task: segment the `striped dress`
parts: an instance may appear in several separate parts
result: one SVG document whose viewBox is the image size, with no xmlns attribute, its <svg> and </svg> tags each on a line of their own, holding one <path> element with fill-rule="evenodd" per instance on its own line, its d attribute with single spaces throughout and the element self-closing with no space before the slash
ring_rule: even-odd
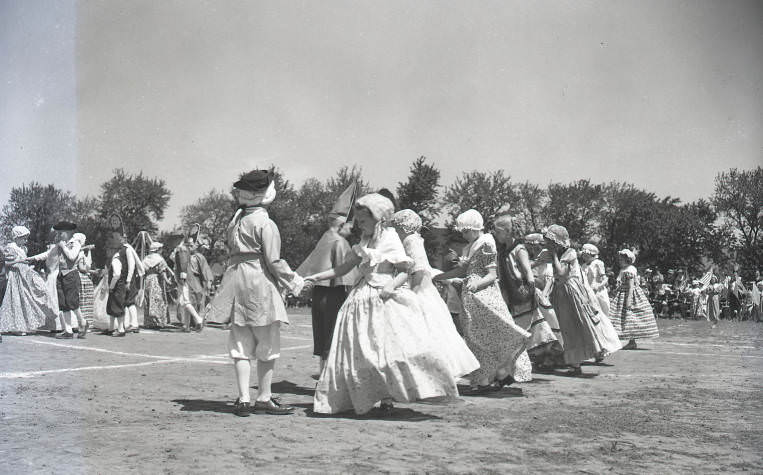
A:
<svg viewBox="0 0 763 475">
<path fill-rule="evenodd" d="M 94 286 L 88 274 L 80 272 L 80 310 L 82 315 L 89 324 L 92 325 L 94 321 Z"/>
<path fill-rule="evenodd" d="M 647 297 L 643 290 L 638 284 L 639 279 L 636 268 L 631 265 L 621 270 L 617 280 L 618 284 L 610 317 L 619 337 L 624 340 L 654 338 L 659 336 L 656 320 Z M 625 306 L 627 296 L 628 306 Z"/>
</svg>

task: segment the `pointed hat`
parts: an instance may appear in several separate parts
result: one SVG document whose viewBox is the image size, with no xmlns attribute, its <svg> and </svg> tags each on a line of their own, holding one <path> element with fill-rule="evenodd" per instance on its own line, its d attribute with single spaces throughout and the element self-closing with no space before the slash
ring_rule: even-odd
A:
<svg viewBox="0 0 763 475">
<path fill-rule="evenodd" d="M 351 223 L 353 216 L 353 209 L 357 196 L 357 183 L 353 182 L 340 194 L 328 215 L 341 216 L 346 217 L 347 221 Z"/>
</svg>

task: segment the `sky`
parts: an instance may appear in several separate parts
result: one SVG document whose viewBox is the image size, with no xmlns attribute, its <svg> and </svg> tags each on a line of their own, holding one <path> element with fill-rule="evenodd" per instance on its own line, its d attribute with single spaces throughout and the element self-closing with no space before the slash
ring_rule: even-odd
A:
<svg viewBox="0 0 763 475">
<path fill-rule="evenodd" d="M 505 169 L 515 181 L 529 180 L 542 185 L 588 178 L 595 182 L 627 181 L 662 196 L 669 195 L 688 201 L 712 195 L 714 175 L 731 167 L 750 169 L 763 163 L 763 2 L 727 0 L 711 1 L 644 0 L 584 1 L 229 1 L 176 0 L 86 1 L 0 0 L 0 203 L 5 202 L 11 187 L 32 181 L 54 183 L 79 195 L 94 195 L 116 167 L 164 178 L 173 194 L 162 229 L 177 225 L 179 211 L 212 188 L 227 190 L 241 171 L 275 164 L 297 186 L 310 176 L 325 180 L 343 165 L 358 164 L 373 187 L 392 187 L 406 179 L 411 162 L 422 154 L 439 167 L 446 186 L 464 171 Z"/>
</svg>

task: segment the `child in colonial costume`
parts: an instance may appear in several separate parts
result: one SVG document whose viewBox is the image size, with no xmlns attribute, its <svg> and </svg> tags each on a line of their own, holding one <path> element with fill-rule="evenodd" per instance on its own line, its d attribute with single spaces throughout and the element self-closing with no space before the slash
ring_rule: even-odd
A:
<svg viewBox="0 0 763 475">
<path fill-rule="evenodd" d="M 139 324 L 137 306 L 137 299 L 139 295 L 141 286 L 141 281 L 145 272 L 142 262 L 134 248 L 125 240 L 122 245 L 124 251 L 128 257 L 130 262 L 128 265 L 132 267 L 133 273 L 128 272 L 127 281 L 127 290 L 125 298 L 125 331 L 135 333 L 139 333 Z"/>
<path fill-rule="evenodd" d="M 106 306 L 106 313 L 110 316 L 109 330 L 102 333 L 118 337 L 122 337 L 126 336 L 125 320 L 125 306 L 128 288 L 128 276 L 130 269 L 128 258 L 128 253 L 125 247 L 118 241 L 112 241 L 107 247 L 107 254 L 110 258 L 107 264 L 107 274 L 102 278 L 106 281 L 108 292 L 108 298 Z"/>
<path fill-rule="evenodd" d="M 282 293 L 300 294 L 304 280 L 290 269 L 289 265 L 280 258 L 281 238 L 277 226 L 269 217 L 267 208 L 277 196 L 272 171 L 254 170 L 244 175 L 235 183 L 233 192 L 240 206 L 234 215 L 226 231 L 229 253 L 229 265 L 224 274 L 220 287 L 206 310 L 206 318 L 210 321 L 231 324 L 228 342 L 228 351 L 234 362 L 239 397 L 236 403 L 235 413 L 240 416 L 248 416 L 250 412 L 280 415 L 293 413 L 293 408 L 281 405 L 272 397 L 271 386 L 276 358 L 280 357 L 280 325 L 288 321 Z M 250 376 L 252 359 L 257 359 L 258 392 L 253 407 L 250 401 Z"/>
<path fill-rule="evenodd" d="M 707 307 L 706 314 L 707 320 L 711 322 L 714 329 L 720 318 L 721 313 L 720 300 L 720 295 L 723 289 L 723 285 L 718 282 L 717 276 L 714 273 L 711 277 L 710 283 L 705 287 L 704 292 L 707 296 Z"/>
<path fill-rule="evenodd" d="M 503 297 L 515 322 L 521 327 L 530 332 L 531 336 L 527 346 L 529 355 L 536 349 L 542 352 L 542 348 L 557 341 L 556 337 L 540 310 L 538 301 L 535 295 L 536 291 L 535 282 L 531 266 L 529 253 L 522 242 L 512 236 L 513 226 L 512 217 L 503 214 L 495 219 L 493 235 L 497 243 L 497 256 L 499 283 Z"/>
<path fill-rule="evenodd" d="M 177 284 L 177 316 L 185 332 L 191 332 L 191 320 L 194 324 L 194 330 L 203 331 L 204 321 L 197 309 L 201 309 L 204 298 L 204 289 L 200 275 L 199 259 L 193 257 L 196 252 L 198 233 L 198 227 L 195 233 L 189 231 L 182 243 L 177 246 L 173 254 L 174 268 Z M 192 289 L 191 281 L 195 281 Z"/>
<path fill-rule="evenodd" d="M 28 262 L 45 261 L 45 278 L 46 288 L 55 309 L 58 309 L 58 303 L 57 284 L 59 269 L 60 254 L 56 244 L 50 244 L 45 252 L 32 256 L 28 258 Z M 44 329 L 49 330 L 52 334 L 65 330 L 60 316 L 60 311 L 56 310 L 55 316 L 47 315 Z M 53 240 L 57 241 L 58 235 L 57 231 L 50 229 L 53 236 Z"/>
<path fill-rule="evenodd" d="M 189 248 L 191 252 L 186 279 L 189 291 L 190 300 L 193 307 L 197 313 L 202 312 L 207 303 L 208 298 L 211 292 L 212 282 L 214 278 L 210 267 L 205 257 L 200 251 L 201 246 L 198 241 L 198 233 L 195 239 L 190 243 Z"/>
<path fill-rule="evenodd" d="M 80 233 L 74 239 L 73 232 L 76 228 L 76 224 L 62 221 L 52 227 L 57 233 L 58 242 L 54 247 L 42 254 L 33 257 L 29 260 L 40 260 L 47 259 L 53 256 L 58 260 L 56 283 L 56 290 L 61 323 L 64 331 L 55 338 L 72 339 L 73 335 L 71 320 L 72 313 L 76 316 L 79 328 L 79 338 L 85 338 L 88 330 L 89 325 L 84 319 L 80 311 L 80 275 L 78 267 L 78 263 L 81 257 L 81 249 L 84 244 L 84 235 Z"/>
<path fill-rule="evenodd" d="M 610 303 L 608 287 L 608 281 L 604 264 L 599 258 L 599 250 L 595 245 L 588 243 L 583 245 L 580 255 L 580 260 L 582 261 L 581 270 L 583 271 L 588 283 L 595 294 L 602 312 L 609 317 L 610 310 Z"/>
<path fill-rule="evenodd" d="M 605 346 L 617 348 L 619 345 L 619 338 L 609 316 L 610 307 L 608 277 L 607 279 L 604 263 L 598 257 L 599 252 L 597 247 L 592 244 L 588 243 L 583 245 L 580 255 L 581 269 L 586 288 L 592 296 L 592 302 L 596 303 L 605 317 L 600 320 L 598 326 L 601 334 L 608 342 Z M 608 351 L 604 351 L 599 354 L 595 358 L 597 362 L 602 362 Z"/>
<path fill-rule="evenodd" d="M 551 371 L 555 368 L 564 366 L 563 349 L 563 338 L 556 314 L 550 301 L 550 297 L 554 284 L 554 276 L 552 264 L 542 257 L 550 254 L 544 247 L 545 242 L 542 233 L 532 233 L 524 236 L 524 245 L 531 259 L 531 266 L 536 289 L 535 296 L 539 311 L 557 339 L 544 347 L 540 347 L 528 352 L 531 359 L 536 365 L 539 371 Z"/>
<path fill-rule="evenodd" d="M 453 277 L 463 277 L 462 301 L 464 311 L 461 317 L 464 336 L 467 344 L 480 363 L 480 368 L 471 375 L 471 394 L 480 393 L 500 388 L 515 381 L 520 382 L 530 381 L 532 368 L 526 349 L 531 334 L 515 324 L 503 298 L 497 279 L 497 250 L 495 241 L 492 235 L 483 233 L 483 218 L 476 210 L 470 209 L 456 217 L 456 230 L 460 232 L 469 244 L 466 257 L 460 267 L 435 276 L 434 280 L 441 280 Z"/>
<path fill-rule="evenodd" d="M 168 276 L 168 269 L 167 264 L 160 252 L 163 246 L 160 242 L 155 241 L 150 244 L 149 251 L 143 261 L 143 265 L 145 269 L 144 300 L 144 326 L 148 328 L 164 328 L 167 324 L 167 306 L 166 289 L 171 282 Z"/>
<path fill-rule="evenodd" d="M 329 354 L 338 312 L 346 298 L 348 290 L 354 285 L 358 278 L 357 271 L 353 270 L 346 274 L 329 280 L 316 282 L 312 289 L 312 303 L 311 307 L 314 348 L 313 355 L 320 357 L 319 375 L 323 370 Z M 343 230 L 348 228 L 349 219 L 355 199 L 356 186 L 353 182 L 340 196 L 328 216 L 328 227 L 310 254 L 297 269 L 297 273 L 304 276 L 315 274 L 324 270 L 337 267 L 344 262 L 352 251 L 349 243 L 342 235 Z"/>
<path fill-rule="evenodd" d="M 563 226 L 554 224 L 548 227 L 544 234 L 546 248 L 550 251 L 549 255 L 554 271 L 555 284 L 550 298 L 554 307 L 564 339 L 564 361 L 573 368 L 572 375 L 578 375 L 582 373 L 580 366 L 582 361 L 600 356 L 604 352 L 613 353 L 619 349 L 619 342 L 610 341 L 601 324 L 602 319 L 607 317 L 602 314 L 595 297 L 586 287 L 575 249 L 570 247 L 569 233 Z"/>
<path fill-rule="evenodd" d="M 636 349 L 636 339 L 657 338 L 659 334 L 655 318 L 650 304 L 639 284 L 638 272 L 634 266 L 635 254 L 629 249 L 624 249 L 618 252 L 618 258 L 621 270 L 617 280 L 618 284 L 611 317 L 612 321 L 621 340 L 629 340 L 628 344 L 622 349 Z"/>
<path fill-rule="evenodd" d="M 92 245 L 83 245 L 81 256 L 77 264 L 78 270 L 80 273 L 80 311 L 85 319 L 91 327 L 94 321 L 94 286 L 90 276 L 92 272 L 92 263 L 91 250 L 95 247 Z M 86 242 L 86 238 L 83 234 L 81 237 L 82 242 Z"/>
<path fill-rule="evenodd" d="M 412 266 L 409 270 L 409 287 L 418 297 L 429 332 L 429 338 L 437 343 L 442 350 L 442 356 L 448 363 L 453 377 L 457 379 L 471 373 L 479 368 L 479 363 L 457 331 L 446 303 L 442 298 L 432 282 L 432 276 L 440 272 L 433 269 L 430 265 L 424 246 L 424 241 L 419 232 L 422 226 L 421 218 L 412 210 L 405 209 L 395 213 L 391 218 L 391 222 L 401 240 L 407 256 L 413 261 Z"/>
<path fill-rule="evenodd" d="M 0 309 L 0 333 L 11 332 L 21 334 L 34 332 L 45 323 L 46 319 L 57 317 L 58 311 L 48 293 L 44 280 L 27 264 L 26 242 L 30 233 L 25 226 L 15 226 L 12 230 L 13 241 L 4 247 L 4 257 L 7 275 L 7 283 L 6 294 Z"/>
<path fill-rule="evenodd" d="M 314 399 L 314 412 L 330 414 L 353 410 L 358 414 L 368 413 L 380 400 L 382 412 L 391 412 L 393 401 L 407 402 L 436 397 L 454 398 L 458 395 L 451 369 L 437 346 L 442 343 L 431 338 L 418 300 L 411 290 L 405 288 L 411 263 L 395 230 L 388 225 L 394 209 L 392 201 L 379 194 L 373 193 L 356 200 L 355 221 L 362 232 L 361 243 L 352 247 L 352 252 L 344 262 L 335 268 L 306 277 L 309 282 L 328 280 L 344 275 L 357 266 L 362 277 L 347 297 L 339 312 L 327 362 L 317 384 Z"/>
</svg>

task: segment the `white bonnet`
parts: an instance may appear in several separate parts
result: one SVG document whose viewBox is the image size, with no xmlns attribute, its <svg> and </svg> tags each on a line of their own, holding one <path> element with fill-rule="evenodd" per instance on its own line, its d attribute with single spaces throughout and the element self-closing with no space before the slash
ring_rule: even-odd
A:
<svg viewBox="0 0 763 475">
<path fill-rule="evenodd" d="M 482 230 L 484 227 L 484 223 L 483 218 L 479 212 L 473 209 L 470 209 L 457 216 L 455 226 L 456 231 L 475 230 Z"/>
<path fill-rule="evenodd" d="M 20 226 L 14 226 L 11 233 L 13 239 L 16 239 L 21 237 L 28 236 L 30 233 L 29 229 L 22 225 L 18 225 Z"/>
</svg>

